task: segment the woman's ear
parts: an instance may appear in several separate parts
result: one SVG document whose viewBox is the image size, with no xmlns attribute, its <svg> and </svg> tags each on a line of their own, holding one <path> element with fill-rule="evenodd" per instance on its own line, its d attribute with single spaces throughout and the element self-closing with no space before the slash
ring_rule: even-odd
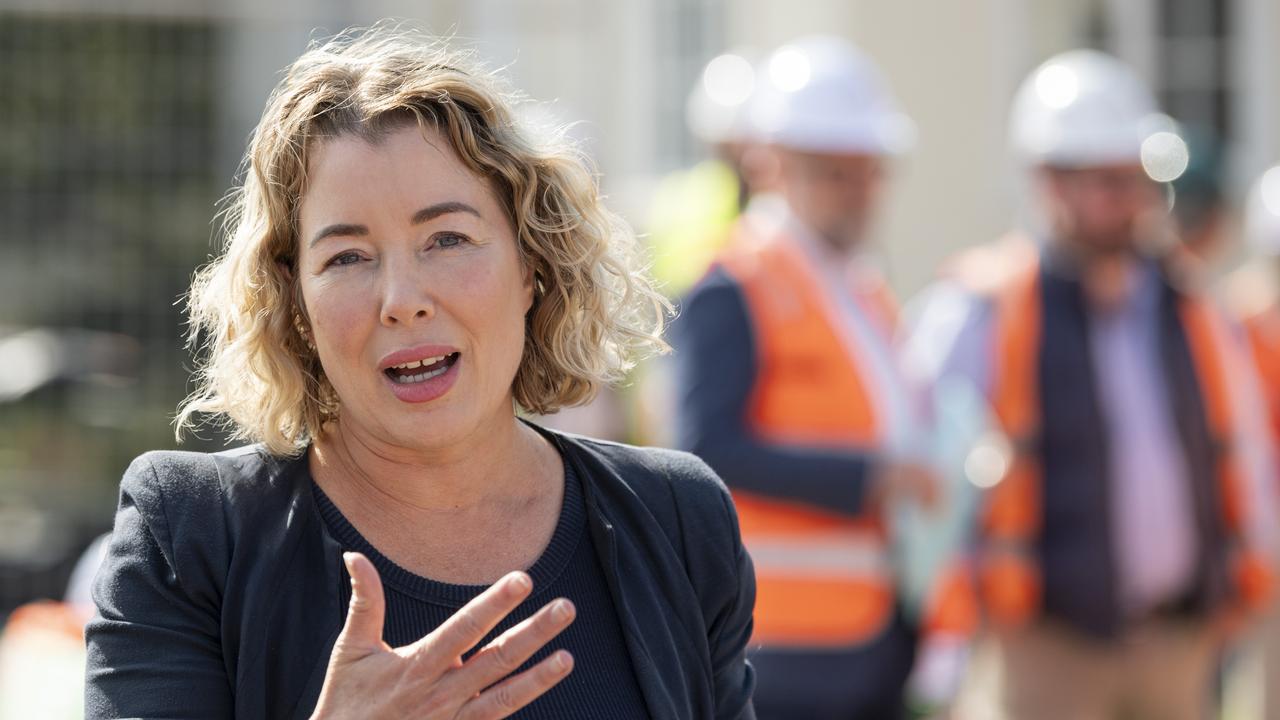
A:
<svg viewBox="0 0 1280 720">
<path fill-rule="evenodd" d="M 286 258 L 280 257 L 276 257 L 275 262 L 279 271 L 286 281 L 291 283 L 296 281 L 295 273 L 291 261 Z"/>
<path fill-rule="evenodd" d="M 294 269 L 291 263 L 283 258 L 277 258 L 276 263 L 278 269 L 289 288 L 287 294 L 292 302 L 293 308 L 293 326 L 296 333 L 311 350 L 315 350 L 314 341 L 310 333 L 309 320 L 300 284 L 298 283 Z"/>
<path fill-rule="evenodd" d="M 525 262 L 523 269 L 523 282 L 522 289 L 525 295 L 524 311 L 526 315 L 531 310 L 535 296 L 536 284 L 536 275 L 531 262 Z"/>
</svg>

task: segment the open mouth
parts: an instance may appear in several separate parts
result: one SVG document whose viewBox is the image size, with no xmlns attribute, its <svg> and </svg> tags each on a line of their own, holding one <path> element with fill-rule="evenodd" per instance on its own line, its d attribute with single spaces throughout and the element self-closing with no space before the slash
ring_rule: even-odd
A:
<svg viewBox="0 0 1280 720">
<path fill-rule="evenodd" d="M 384 372 L 393 382 L 405 385 L 424 382 L 447 372 L 456 362 L 461 353 L 455 352 L 448 354 L 409 362 L 387 368 Z"/>
</svg>

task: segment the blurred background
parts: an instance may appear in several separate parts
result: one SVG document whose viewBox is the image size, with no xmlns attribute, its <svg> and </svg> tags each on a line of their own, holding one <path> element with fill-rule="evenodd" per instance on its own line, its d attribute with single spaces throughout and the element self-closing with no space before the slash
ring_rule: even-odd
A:
<svg viewBox="0 0 1280 720">
<path fill-rule="evenodd" d="M 573 131 L 597 162 L 612 205 L 644 233 L 655 188 L 664 175 L 699 161 L 706 150 L 685 129 L 685 99 L 707 60 L 731 48 L 763 53 L 798 35 L 818 31 L 844 35 L 877 60 L 920 135 L 915 151 L 894 164 L 887 208 L 874 235 L 898 295 L 908 297 L 930 279 L 938 262 L 958 249 L 991 239 L 1007 228 L 1019 205 L 1005 138 L 1009 102 L 1025 74 L 1051 54 L 1079 46 L 1105 49 L 1136 67 L 1157 90 L 1165 110 L 1190 129 L 1193 168 L 1233 206 L 1253 178 L 1280 158 L 1280 10 L 1275 0 L 969 0 L 954 2 L 863 0 L 636 0 L 608 4 L 591 0 L 440 0 L 412 2 L 360 0 L 0 0 L 0 624 L 13 608 L 36 597 L 61 597 L 76 559 L 93 538 L 110 527 L 119 477 L 131 457 L 149 449 L 176 447 L 170 419 L 189 386 L 192 357 L 184 346 L 181 298 L 194 269 L 216 252 L 216 203 L 231 184 L 249 134 L 279 73 L 314 38 L 392 16 L 473 46 L 559 122 L 578 122 Z M 219 448 L 224 440 L 212 432 L 181 444 L 197 450 Z"/>
</svg>

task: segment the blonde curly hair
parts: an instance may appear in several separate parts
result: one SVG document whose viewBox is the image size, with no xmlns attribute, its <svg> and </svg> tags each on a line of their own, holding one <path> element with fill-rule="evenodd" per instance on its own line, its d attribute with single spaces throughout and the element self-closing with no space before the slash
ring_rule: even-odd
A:
<svg viewBox="0 0 1280 720">
<path fill-rule="evenodd" d="M 337 416 L 341 407 L 307 334 L 307 314 L 296 279 L 298 206 L 306 188 L 308 158 L 318 141 L 351 134 L 373 141 L 411 121 L 438 129 L 470 170 L 489 180 L 516 231 L 521 261 L 534 272 L 534 302 L 527 317 L 523 356 L 511 389 L 518 409 L 543 415 L 590 400 L 602 385 L 620 380 L 642 353 L 668 350 L 660 335 L 671 308 L 639 268 L 636 238 L 624 222 L 603 206 L 596 180 L 585 157 L 560 133 L 535 144 L 512 113 L 520 99 L 493 73 L 483 70 L 469 53 L 450 50 L 444 43 L 383 24 L 314 44 L 292 65 L 272 95 L 251 140 L 239 184 L 229 195 L 224 224 L 225 246 L 220 256 L 196 273 L 188 298 L 189 344 L 205 351 L 196 371 L 197 390 L 181 404 L 176 418 L 177 434 L 198 424 L 197 415 L 227 425 L 235 438 L 263 443 L 273 454 L 293 455 L 318 435 L 324 423 Z"/>
</svg>

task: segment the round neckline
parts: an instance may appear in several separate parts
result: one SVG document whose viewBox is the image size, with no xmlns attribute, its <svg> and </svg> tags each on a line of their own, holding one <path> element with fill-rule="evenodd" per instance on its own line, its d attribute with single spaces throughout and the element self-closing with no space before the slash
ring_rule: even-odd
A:
<svg viewBox="0 0 1280 720">
<path fill-rule="evenodd" d="M 465 584 L 447 583 L 416 574 L 397 564 L 374 547 L 347 519 L 308 472 L 312 493 L 325 526 L 343 549 L 361 552 L 374 564 L 384 584 L 402 593 L 423 601 L 451 608 L 460 608 L 490 586 L 486 584 Z M 552 584 L 566 568 L 586 530 L 586 511 L 584 494 L 580 480 L 567 459 L 564 464 L 564 492 L 559 516 L 549 544 L 526 571 L 534 584 L 532 599 L 548 592 Z"/>
</svg>

